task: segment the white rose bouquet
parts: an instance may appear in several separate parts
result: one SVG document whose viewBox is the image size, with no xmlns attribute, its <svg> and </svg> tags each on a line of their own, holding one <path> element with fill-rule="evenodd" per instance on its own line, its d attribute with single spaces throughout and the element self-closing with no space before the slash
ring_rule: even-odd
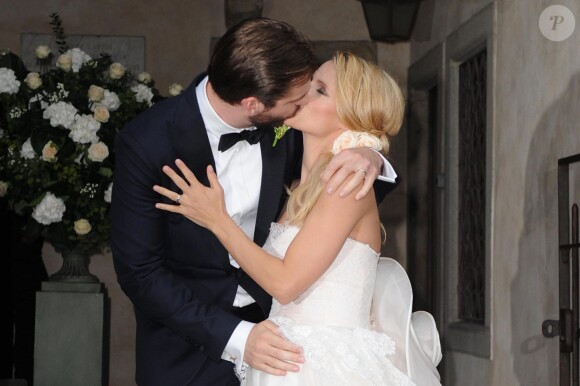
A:
<svg viewBox="0 0 580 386">
<path fill-rule="evenodd" d="M 120 63 L 114 63 L 109 55 L 104 54 L 94 59 L 78 48 L 68 49 L 61 37 L 59 44 L 62 54 L 55 60 L 48 46 L 39 46 L 36 50 L 37 60 L 43 64 L 41 73 L 27 71 L 19 57 L 7 51 L 0 51 L 0 197 L 7 201 L 12 210 L 29 218 L 26 231 L 32 235 L 41 235 L 58 249 L 76 250 L 89 255 L 100 251 L 108 245 L 109 233 L 108 213 L 110 202 L 114 161 L 114 138 L 127 122 L 162 98 L 154 87 L 150 76 L 137 79 Z"/>
</svg>

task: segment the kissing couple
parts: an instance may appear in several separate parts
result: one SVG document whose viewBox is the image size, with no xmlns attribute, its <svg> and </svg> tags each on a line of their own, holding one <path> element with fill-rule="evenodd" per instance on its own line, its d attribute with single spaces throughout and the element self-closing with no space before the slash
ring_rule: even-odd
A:
<svg viewBox="0 0 580 386">
<path fill-rule="evenodd" d="M 362 385 L 440 385 L 436 366 L 441 358 L 439 339 L 432 317 L 426 313 L 411 313 L 412 294 L 406 272 L 393 260 L 379 258 L 383 235 L 377 206 L 400 180 L 386 158 L 392 137 L 397 134 L 404 118 L 404 99 L 396 81 L 378 66 L 349 53 L 337 52 L 332 59 L 318 66 L 309 39 L 288 24 L 266 18 L 248 19 L 229 29 L 214 47 L 207 72 L 197 77 L 187 91 L 153 106 L 127 125 L 117 136 L 115 169 L 111 209 L 111 244 L 118 281 L 134 305 L 136 320 L 136 382 L 140 385 Z"/>
</svg>

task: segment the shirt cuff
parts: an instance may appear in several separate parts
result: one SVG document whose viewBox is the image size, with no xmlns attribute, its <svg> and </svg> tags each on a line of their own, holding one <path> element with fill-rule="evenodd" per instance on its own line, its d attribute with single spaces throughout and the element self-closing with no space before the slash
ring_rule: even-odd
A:
<svg viewBox="0 0 580 386">
<path fill-rule="evenodd" d="M 235 329 L 227 343 L 221 357 L 223 359 L 234 363 L 237 369 L 241 369 L 244 355 L 246 342 L 248 338 L 249 334 L 251 330 L 255 324 L 242 320 Z"/>
<path fill-rule="evenodd" d="M 382 153 L 374 149 L 371 150 L 374 150 L 383 160 L 383 164 L 382 173 L 378 175 L 378 179 L 384 181 L 392 183 L 396 182 L 397 175 L 394 169 L 391 164 L 387 160 Z"/>
</svg>

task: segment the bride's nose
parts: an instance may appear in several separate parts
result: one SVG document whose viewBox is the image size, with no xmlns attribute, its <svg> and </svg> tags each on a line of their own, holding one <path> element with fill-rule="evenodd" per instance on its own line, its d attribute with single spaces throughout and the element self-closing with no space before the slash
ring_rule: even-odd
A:
<svg viewBox="0 0 580 386">
<path fill-rule="evenodd" d="M 308 104 L 310 100 L 310 92 L 312 91 L 309 91 L 300 101 L 300 103 L 296 106 L 298 107 L 297 111 L 301 110 L 304 106 Z"/>
</svg>

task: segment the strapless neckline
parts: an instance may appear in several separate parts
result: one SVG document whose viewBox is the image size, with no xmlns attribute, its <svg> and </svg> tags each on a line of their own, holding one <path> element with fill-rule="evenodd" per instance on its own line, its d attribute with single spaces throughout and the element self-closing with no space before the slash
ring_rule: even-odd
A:
<svg viewBox="0 0 580 386">
<path fill-rule="evenodd" d="M 299 226 L 288 223 L 271 222 L 270 231 L 270 237 L 275 239 L 276 237 L 287 229 L 292 228 L 298 231 L 301 230 Z M 347 236 L 345 244 L 350 243 L 357 245 L 366 249 L 377 257 L 380 257 L 380 252 L 375 251 L 368 243 L 365 243 Z"/>
</svg>

